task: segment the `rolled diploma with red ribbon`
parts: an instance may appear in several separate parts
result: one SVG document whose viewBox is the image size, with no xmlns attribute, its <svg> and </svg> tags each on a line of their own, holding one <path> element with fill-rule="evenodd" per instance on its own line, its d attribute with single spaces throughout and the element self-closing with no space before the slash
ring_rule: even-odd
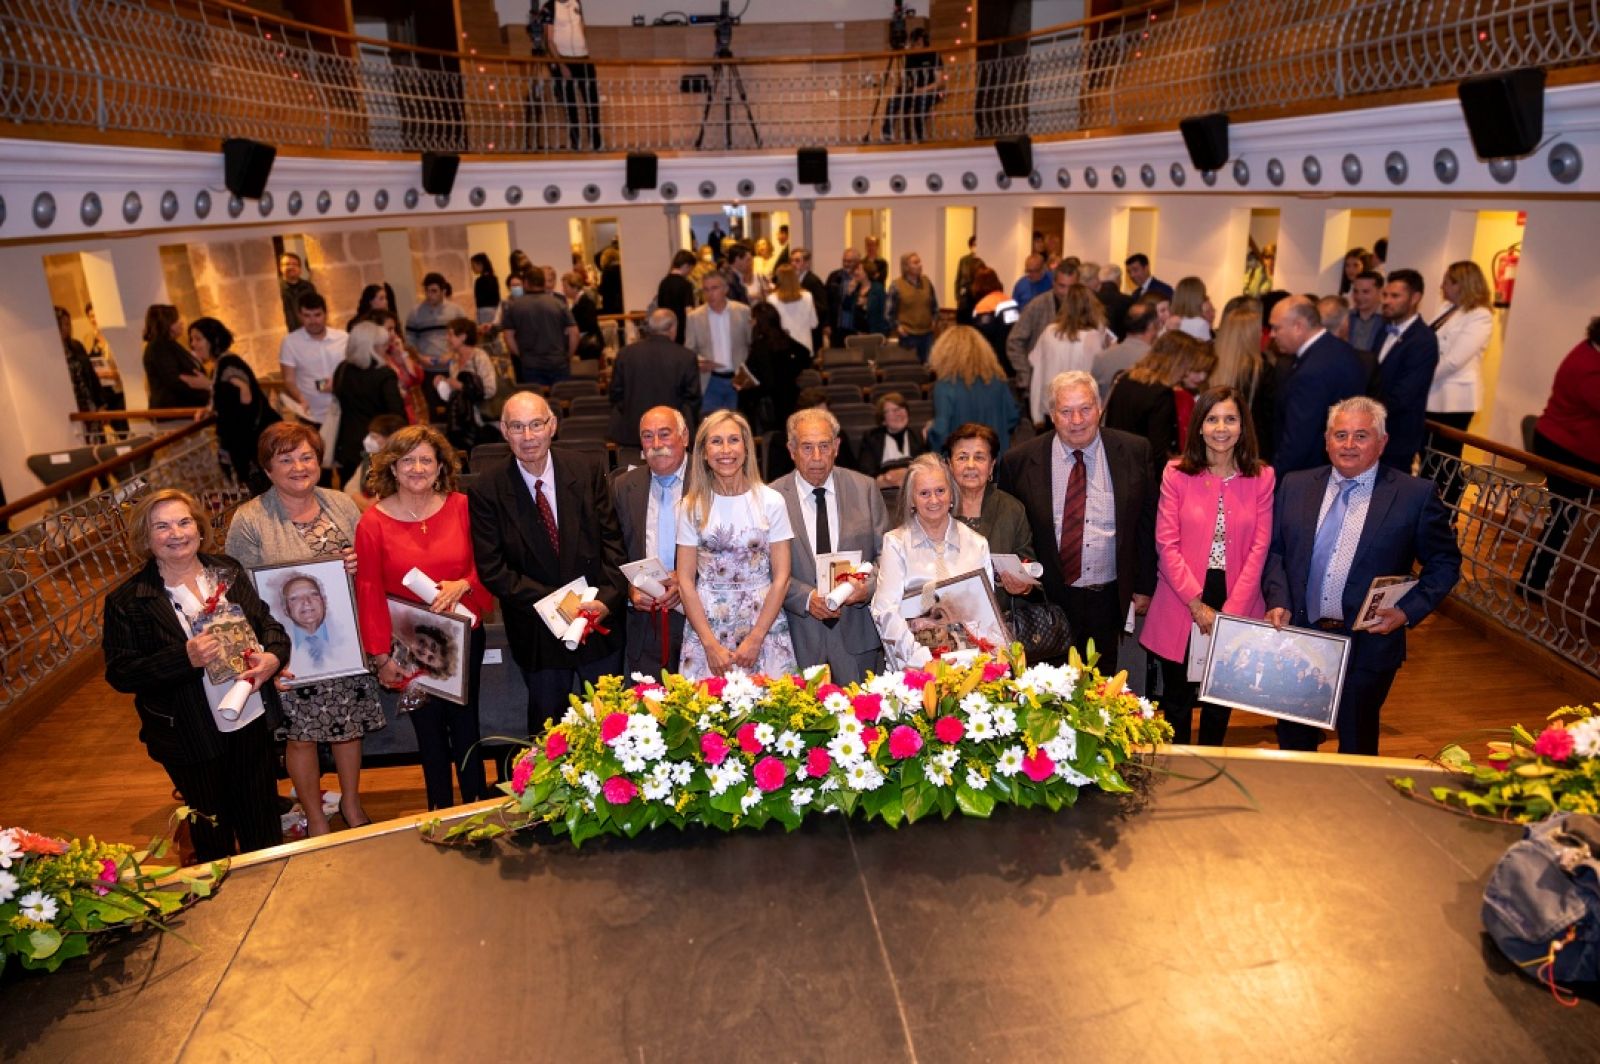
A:
<svg viewBox="0 0 1600 1064">
<path fill-rule="evenodd" d="M 666 587 L 651 576 L 647 575 L 641 570 L 635 573 L 630 582 L 637 589 L 654 600 L 659 600 L 666 595 Z"/>
<path fill-rule="evenodd" d="M 562 635 L 563 645 L 569 650 L 576 650 L 583 642 L 593 621 L 591 615 L 583 613 L 570 623 Z"/>
<path fill-rule="evenodd" d="M 825 596 L 825 602 L 830 609 L 838 611 L 854 591 L 853 584 L 863 584 L 874 569 L 871 562 L 862 562 L 857 570 L 844 576 Z"/>
<path fill-rule="evenodd" d="M 251 680 L 239 679 L 233 683 L 218 705 L 218 710 L 224 718 L 231 721 L 239 718 L 248 699 L 254 691 L 254 685 Z"/>
<path fill-rule="evenodd" d="M 431 604 L 440 593 L 440 586 L 418 568 L 412 567 L 402 580 L 403 585 L 414 594 L 425 604 Z M 459 601 L 453 608 L 452 612 L 466 619 L 471 624 L 476 626 L 478 619 L 475 613 Z"/>
</svg>

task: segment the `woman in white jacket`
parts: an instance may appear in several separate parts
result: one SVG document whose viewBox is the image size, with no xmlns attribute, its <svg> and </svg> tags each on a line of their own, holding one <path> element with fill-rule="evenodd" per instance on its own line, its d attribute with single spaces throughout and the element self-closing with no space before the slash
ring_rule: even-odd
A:
<svg viewBox="0 0 1600 1064">
<path fill-rule="evenodd" d="M 1440 284 L 1445 305 L 1430 323 L 1438 339 L 1439 359 L 1427 399 L 1427 418 L 1465 432 L 1482 400 L 1482 363 L 1494 326 L 1488 285 L 1480 267 L 1473 261 L 1457 261 L 1448 267 Z M 1446 505 L 1454 505 L 1465 486 L 1457 462 L 1444 462 L 1434 474 Z M 1463 445 L 1435 433 L 1431 442 L 1435 450 L 1459 459 Z"/>
</svg>

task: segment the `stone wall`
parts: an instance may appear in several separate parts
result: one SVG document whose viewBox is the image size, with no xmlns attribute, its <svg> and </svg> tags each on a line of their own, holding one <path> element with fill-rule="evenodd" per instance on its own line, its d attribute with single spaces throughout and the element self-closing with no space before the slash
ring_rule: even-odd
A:
<svg viewBox="0 0 1600 1064">
<path fill-rule="evenodd" d="M 310 279 L 328 302 L 330 324 L 341 329 L 345 328 L 358 307 L 361 293 L 366 285 L 384 281 L 378 233 L 374 230 L 305 234 L 304 243 Z M 389 278 L 391 286 L 402 287 L 406 281 Z"/>
<path fill-rule="evenodd" d="M 470 270 L 467 232 L 465 225 L 440 225 L 427 227 L 414 227 L 408 230 L 416 289 L 420 296 L 421 278 L 430 272 L 438 272 L 444 276 L 453 288 L 452 299 L 470 314 L 473 306 L 472 277 Z"/>
</svg>

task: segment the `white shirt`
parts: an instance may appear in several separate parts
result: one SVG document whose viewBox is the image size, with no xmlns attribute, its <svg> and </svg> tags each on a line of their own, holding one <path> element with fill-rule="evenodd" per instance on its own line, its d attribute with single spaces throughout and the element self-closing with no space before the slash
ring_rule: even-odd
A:
<svg viewBox="0 0 1600 1064">
<path fill-rule="evenodd" d="M 1419 319 L 1419 315 L 1414 314 L 1401 322 L 1397 323 L 1397 331 L 1391 334 L 1387 332 L 1387 328 L 1391 323 L 1385 322 L 1385 338 L 1378 355 L 1378 360 L 1380 364 L 1384 361 L 1390 351 L 1404 333 Z"/>
<path fill-rule="evenodd" d="M 1035 422 L 1045 420 L 1048 415 L 1048 392 L 1050 383 L 1057 374 L 1073 370 L 1092 371 L 1096 358 L 1105 346 L 1105 333 L 1092 328 L 1081 330 L 1075 338 L 1070 339 L 1065 335 L 1059 335 L 1053 323 L 1041 333 L 1028 357 L 1032 370 L 1029 400 L 1030 415 Z"/>
<path fill-rule="evenodd" d="M 1176 329 L 1204 342 L 1212 340 L 1212 331 L 1210 326 L 1203 317 L 1185 317 L 1177 320 Z"/>
<path fill-rule="evenodd" d="M 643 557 L 647 558 L 660 557 L 658 529 L 660 516 L 658 497 L 659 491 L 657 475 L 652 471 L 649 487 L 647 510 L 645 518 L 646 539 Z M 687 456 L 675 472 L 678 479 L 668 492 L 671 506 L 675 512 L 681 501 L 687 467 Z"/>
<path fill-rule="evenodd" d="M 586 58 L 588 54 L 584 24 L 579 3 L 575 0 L 555 0 L 553 7 L 554 15 L 551 37 L 551 45 L 556 55 L 568 58 Z"/>
<path fill-rule="evenodd" d="M 556 503 L 556 493 L 554 485 L 554 467 L 553 454 L 547 453 L 544 471 L 540 474 L 531 473 L 521 461 L 516 461 L 516 467 L 521 475 L 537 510 L 537 496 L 542 493 L 549 503 L 552 515 L 552 520 L 556 521 L 559 533 L 559 514 Z M 542 486 L 538 489 L 534 488 L 536 483 Z"/>
<path fill-rule="evenodd" d="M 707 320 L 711 343 L 711 359 L 717 371 L 730 372 L 734 369 L 734 365 L 731 348 L 731 313 L 726 305 L 720 313 L 707 306 Z"/>
<path fill-rule="evenodd" d="M 1314 344 L 1326 333 L 1326 329 L 1319 328 L 1316 332 L 1311 335 L 1295 352 L 1295 356 L 1297 360 Z"/>
<path fill-rule="evenodd" d="M 808 352 L 814 353 L 812 345 L 812 331 L 818 324 L 812 293 L 802 291 L 800 300 L 787 302 L 775 297 L 768 299 L 768 303 L 777 309 L 785 331 L 791 338 L 805 346 Z"/>
<path fill-rule="evenodd" d="M 313 338 L 302 328 L 290 332 L 280 344 L 279 361 L 284 373 L 291 373 L 311 419 L 320 423 L 328 416 L 332 401 L 332 377 L 335 370 L 344 359 L 348 336 L 342 331 L 328 326 L 320 339 Z"/>
<path fill-rule="evenodd" d="M 1082 562 L 1080 576 L 1073 586 L 1092 586 L 1110 583 L 1116 579 L 1116 522 L 1113 489 L 1101 436 L 1097 433 L 1092 443 L 1082 449 L 1087 480 L 1085 519 L 1082 541 Z M 1057 434 L 1053 447 L 1052 476 L 1052 495 L 1055 542 L 1052 549 L 1059 549 L 1061 534 L 1061 520 L 1069 477 L 1074 460 L 1070 449 Z"/>
<path fill-rule="evenodd" d="M 900 669 L 921 665 L 931 660 L 931 650 L 918 643 L 901 612 L 906 597 L 922 590 L 928 583 L 982 569 L 994 582 L 988 540 L 957 520 L 950 517 L 943 540 L 934 544 L 916 516 L 906 525 L 886 533 L 878 558 L 878 578 L 870 609 L 886 652 L 888 668 Z"/>
<path fill-rule="evenodd" d="M 216 684 L 211 683 L 203 671 L 200 677 L 216 729 L 224 734 L 242 729 L 264 714 L 264 706 L 259 689 L 250 694 L 236 719 L 230 719 L 220 711 L 221 702 L 233 685 L 232 681 Z M 164 588 L 173 604 L 178 621 L 187 636 L 191 638 L 195 635 L 192 625 L 192 620 L 197 619 L 203 608 L 202 602 L 185 586 Z M 212 583 L 203 575 L 198 580 L 202 591 L 209 595 L 215 590 Z"/>
<path fill-rule="evenodd" d="M 816 552 L 816 487 L 795 471 L 794 484 L 799 496 L 800 506 L 805 523 L 807 538 L 812 541 L 812 550 Z M 836 489 L 834 473 L 830 471 L 829 475 L 821 486 L 826 495 L 829 538 L 833 553 L 839 550 L 839 497 Z"/>
</svg>

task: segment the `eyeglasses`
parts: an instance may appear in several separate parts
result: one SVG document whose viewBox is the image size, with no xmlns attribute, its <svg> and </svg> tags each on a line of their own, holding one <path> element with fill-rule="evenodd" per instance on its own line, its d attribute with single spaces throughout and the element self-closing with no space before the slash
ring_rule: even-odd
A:
<svg viewBox="0 0 1600 1064">
<path fill-rule="evenodd" d="M 546 417 L 523 422 L 501 422 L 502 428 L 507 435 L 517 436 L 544 431 L 554 421 L 554 417 Z"/>
</svg>

